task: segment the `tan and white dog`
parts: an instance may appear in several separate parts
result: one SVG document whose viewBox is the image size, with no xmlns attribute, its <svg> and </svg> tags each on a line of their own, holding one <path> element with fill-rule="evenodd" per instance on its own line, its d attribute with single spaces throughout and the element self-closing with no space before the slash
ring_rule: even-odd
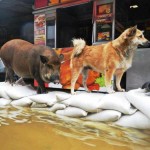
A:
<svg viewBox="0 0 150 150">
<path fill-rule="evenodd" d="M 74 87 L 80 73 L 82 73 L 83 77 L 83 85 L 86 91 L 89 91 L 86 84 L 88 69 L 92 69 L 105 75 L 105 84 L 107 88 L 107 93 L 112 93 L 116 92 L 111 88 L 111 80 L 114 74 L 115 76 L 116 74 L 116 86 L 118 91 L 126 91 L 120 87 L 120 82 L 125 71 L 132 66 L 132 61 L 134 54 L 135 50 L 137 49 L 138 45 L 145 45 L 149 44 L 149 42 L 144 36 L 142 31 L 138 29 L 137 30 L 137 26 L 135 26 L 125 30 L 118 38 L 112 41 L 105 44 L 98 45 L 92 46 L 88 46 L 84 40 L 80 39 L 74 39 L 73 42 L 74 48 L 71 57 L 71 61 L 70 65 L 72 73 L 71 86 L 71 93 L 74 94 Z"/>
</svg>

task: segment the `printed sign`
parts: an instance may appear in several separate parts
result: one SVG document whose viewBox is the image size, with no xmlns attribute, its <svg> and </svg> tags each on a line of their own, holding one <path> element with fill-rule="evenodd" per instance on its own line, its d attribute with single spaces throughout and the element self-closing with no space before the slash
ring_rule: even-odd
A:
<svg viewBox="0 0 150 150">
<path fill-rule="evenodd" d="M 98 42 L 109 41 L 112 39 L 112 3 L 108 3 L 110 4 L 99 5 L 97 6 L 96 19 L 96 39 Z"/>
<path fill-rule="evenodd" d="M 45 14 L 41 14 L 39 15 L 35 15 L 34 18 L 34 44 L 41 45 L 46 45 L 46 19 Z"/>
<path fill-rule="evenodd" d="M 98 5 L 97 8 L 97 21 L 103 23 L 111 23 L 112 21 L 112 4 L 107 4 L 103 5 Z"/>
</svg>

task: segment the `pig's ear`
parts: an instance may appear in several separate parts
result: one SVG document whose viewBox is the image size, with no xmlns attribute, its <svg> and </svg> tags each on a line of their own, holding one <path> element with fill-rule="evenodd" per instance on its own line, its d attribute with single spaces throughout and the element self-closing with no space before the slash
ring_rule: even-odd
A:
<svg viewBox="0 0 150 150">
<path fill-rule="evenodd" d="M 40 55 L 40 59 L 43 64 L 49 63 L 48 62 L 49 60 L 46 56 Z"/>
<path fill-rule="evenodd" d="M 62 54 L 60 54 L 59 57 L 60 62 L 62 62 L 64 59 L 64 55 Z"/>
</svg>

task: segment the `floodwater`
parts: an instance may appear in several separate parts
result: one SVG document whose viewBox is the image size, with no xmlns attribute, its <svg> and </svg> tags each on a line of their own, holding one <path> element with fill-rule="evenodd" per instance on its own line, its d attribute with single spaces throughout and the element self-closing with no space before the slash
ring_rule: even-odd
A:
<svg viewBox="0 0 150 150">
<path fill-rule="evenodd" d="M 4 107 L 6 108 L 0 108 L 0 150 L 150 150 L 150 130 L 138 130 L 134 129 L 117 127 L 110 124 L 96 123 L 84 121 L 77 119 L 72 119 L 67 117 L 57 116 L 47 111 L 43 110 L 24 108 Z"/>
</svg>

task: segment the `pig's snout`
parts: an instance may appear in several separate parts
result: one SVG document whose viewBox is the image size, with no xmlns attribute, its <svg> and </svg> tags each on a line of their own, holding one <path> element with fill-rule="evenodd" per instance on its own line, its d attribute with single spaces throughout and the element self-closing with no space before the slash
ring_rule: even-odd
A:
<svg viewBox="0 0 150 150">
<path fill-rule="evenodd" d="M 59 75 L 52 75 L 50 79 L 51 82 L 54 82 L 54 84 L 59 84 Z"/>
</svg>

